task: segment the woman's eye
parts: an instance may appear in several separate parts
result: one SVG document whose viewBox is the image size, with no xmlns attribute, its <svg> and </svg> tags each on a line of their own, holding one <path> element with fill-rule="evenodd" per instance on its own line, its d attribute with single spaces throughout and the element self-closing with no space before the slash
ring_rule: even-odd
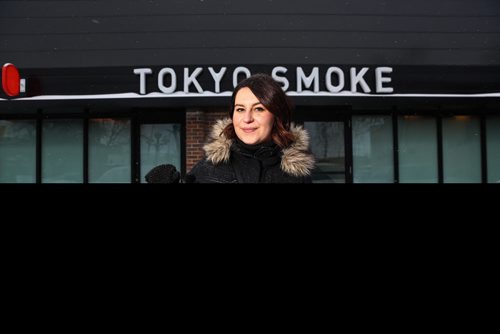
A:
<svg viewBox="0 0 500 334">
<path fill-rule="evenodd" d="M 242 108 L 236 108 L 236 111 L 239 112 L 244 112 L 244 109 Z"/>
<path fill-rule="evenodd" d="M 260 107 L 255 108 L 256 111 L 264 111 L 264 108 Z"/>
</svg>

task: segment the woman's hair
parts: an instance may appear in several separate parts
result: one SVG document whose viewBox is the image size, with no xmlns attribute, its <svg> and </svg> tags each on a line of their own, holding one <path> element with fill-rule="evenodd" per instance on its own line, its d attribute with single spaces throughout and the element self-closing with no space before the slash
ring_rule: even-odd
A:
<svg viewBox="0 0 500 334">
<path fill-rule="evenodd" d="M 279 147 L 284 148 L 288 147 L 295 139 L 294 135 L 290 131 L 291 116 L 293 105 L 290 99 L 285 93 L 279 84 L 269 75 L 261 73 L 253 75 L 239 83 L 235 88 L 232 95 L 229 115 L 232 120 L 236 96 L 239 90 L 247 86 L 257 98 L 274 116 L 275 121 L 272 130 L 272 139 Z M 222 132 L 228 139 L 236 139 L 236 133 L 232 121 Z"/>
</svg>

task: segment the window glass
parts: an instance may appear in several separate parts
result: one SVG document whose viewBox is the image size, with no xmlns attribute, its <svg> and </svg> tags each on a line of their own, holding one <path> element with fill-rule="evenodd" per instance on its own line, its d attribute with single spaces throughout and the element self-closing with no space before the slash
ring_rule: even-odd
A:
<svg viewBox="0 0 500 334">
<path fill-rule="evenodd" d="M 487 158 L 488 182 L 493 183 L 500 183 L 500 116 L 489 116 L 486 118 Z"/>
<path fill-rule="evenodd" d="M 36 122 L 33 120 L 2 120 L 0 123 L 0 183 L 32 183 L 36 182 Z"/>
<path fill-rule="evenodd" d="M 140 128 L 141 162 L 141 183 L 145 183 L 145 176 L 152 168 L 161 164 L 173 164 L 180 172 L 181 164 L 181 128 L 180 124 L 142 124 Z"/>
<path fill-rule="evenodd" d="M 310 136 L 310 144 L 311 150 L 315 157 L 316 161 L 316 166 L 312 176 L 314 183 L 345 183 L 345 159 L 344 136 L 344 122 L 304 122 L 304 127 L 308 132 Z"/>
<path fill-rule="evenodd" d="M 393 137 L 392 126 L 392 116 L 352 116 L 352 123 L 353 149 L 353 183 L 394 183 Z"/>
<path fill-rule="evenodd" d="M 398 119 L 398 142 L 399 150 L 398 154 L 399 162 L 399 175 L 400 183 L 438 183 L 437 131 L 437 125 L 435 117 L 409 116 L 400 116 Z"/>
<path fill-rule="evenodd" d="M 42 131 L 42 183 L 79 183 L 83 182 L 83 122 L 81 119 L 75 120 L 61 119 L 59 120 L 47 120 L 43 122 Z"/>
<path fill-rule="evenodd" d="M 480 135 L 480 125 L 479 118 L 474 116 L 455 116 L 443 119 L 443 172 L 444 182 L 451 183 L 481 183 L 481 158 Z"/>
<path fill-rule="evenodd" d="M 89 120 L 89 151 L 88 155 L 89 159 L 89 183 L 131 183 L 131 151 L 130 120 L 114 119 L 105 118 L 107 119 L 93 119 Z"/>
</svg>

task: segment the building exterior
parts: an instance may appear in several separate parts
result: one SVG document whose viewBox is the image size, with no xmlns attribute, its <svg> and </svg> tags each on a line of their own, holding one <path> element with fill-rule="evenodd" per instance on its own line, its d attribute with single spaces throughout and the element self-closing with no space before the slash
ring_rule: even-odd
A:
<svg viewBox="0 0 500 334">
<path fill-rule="evenodd" d="M 500 183 L 500 2 L 493 0 L 460 1 L 362 0 L 312 0 L 305 2 L 282 0 L 227 1 L 205 0 L 132 1 L 128 0 L 90 1 L 0 1 L 0 64 L 12 63 L 19 70 L 20 93 L 10 91 L 5 78 L 0 96 L 0 183 L 107 182 L 140 183 L 151 168 L 162 163 L 173 163 L 184 175 L 203 155 L 202 145 L 211 124 L 228 113 L 231 92 L 237 82 L 252 73 L 263 72 L 272 74 L 296 104 L 294 120 L 310 131 L 312 148 L 318 162 L 314 182 L 363 183 Z"/>
</svg>

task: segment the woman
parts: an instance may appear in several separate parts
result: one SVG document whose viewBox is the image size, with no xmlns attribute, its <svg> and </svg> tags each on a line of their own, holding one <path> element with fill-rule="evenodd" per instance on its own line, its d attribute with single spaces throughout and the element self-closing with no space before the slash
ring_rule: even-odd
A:
<svg viewBox="0 0 500 334">
<path fill-rule="evenodd" d="M 311 183 L 311 171 L 314 167 L 314 159 L 308 148 L 309 142 L 308 134 L 303 128 L 291 124 L 291 116 L 292 106 L 289 99 L 280 86 L 271 76 L 264 74 L 256 74 L 240 82 L 233 92 L 231 102 L 230 118 L 218 121 L 214 126 L 209 137 L 209 141 L 204 147 L 206 158 L 197 163 L 186 176 L 185 181 L 197 183 Z"/>
</svg>

